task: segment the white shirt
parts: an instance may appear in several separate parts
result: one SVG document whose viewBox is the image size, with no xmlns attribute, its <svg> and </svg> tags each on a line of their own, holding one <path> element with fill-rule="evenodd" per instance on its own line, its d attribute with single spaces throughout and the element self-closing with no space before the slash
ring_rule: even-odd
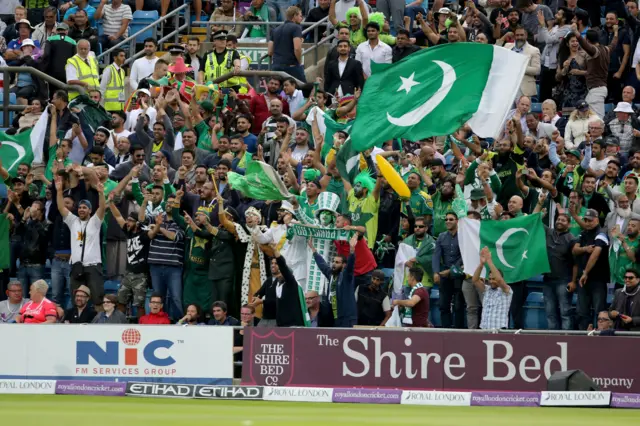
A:
<svg viewBox="0 0 640 426">
<path fill-rule="evenodd" d="M 607 166 L 609 162 L 611 159 L 610 157 L 606 157 L 602 160 L 597 160 L 596 158 L 592 157 L 590 161 L 589 166 L 593 171 L 606 171 Z"/>
<path fill-rule="evenodd" d="M 118 133 L 116 133 L 113 129 L 111 132 L 112 137 L 108 138 L 106 144 L 115 154 L 115 149 L 114 145 L 113 136 L 115 136 L 117 142 L 118 139 L 122 137 L 127 137 L 133 133 L 125 128 L 122 132 Z"/>
<path fill-rule="evenodd" d="M 291 96 L 287 95 L 284 91 L 281 94 L 287 101 L 289 105 L 290 111 L 292 114 L 305 104 L 305 99 L 303 94 L 301 90 L 295 89 L 293 94 Z"/>
<path fill-rule="evenodd" d="M 151 60 L 144 57 L 135 60 L 132 66 L 130 76 L 130 86 L 133 91 L 137 90 L 139 82 L 143 79 L 153 74 L 156 62 L 157 62 L 158 58 L 154 56 Z"/>
<path fill-rule="evenodd" d="M 70 264 L 80 262 L 82 255 L 82 247 L 83 233 L 86 233 L 85 244 L 86 244 L 83 262 L 84 266 L 96 265 L 102 263 L 100 233 L 102 222 L 95 214 L 87 221 L 81 221 L 74 213 L 69 213 L 64 219 L 65 224 L 69 227 L 71 236 L 71 255 Z M 96 210 L 98 206 L 91 206 Z"/>
<path fill-rule="evenodd" d="M 65 65 L 65 72 L 67 81 L 74 80 L 78 80 L 77 76 L 77 72 L 76 67 L 70 64 Z M 94 56 L 95 58 L 95 54 L 93 52 L 89 52 L 89 56 Z"/>
<path fill-rule="evenodd" d="M 378 41 L 378 43 L 373 49 L 369 42 L 360 43 L 356 50 L 356 57 L 355 59 L 361 62 L 364 74 L 368 77 L 371 75 L 371 61 L 378 63 L 392 63 L 392 51 L 391 47 L 382 41 Z"/>
<path fill-rule="evenodd" d="M 144 111 L 142 109 L 138 108 L 127 113 L 127 119 L 125 125 L 125 129 L 126 129 L 132 132 L 135 131 L 135 127 L 137 123 L 138 116 Z M 149 128 L 152 128 L 156 121 L 157 111 L 154 107 L 149 107 L 146 113 L 149 117 Z"/>
</svg>

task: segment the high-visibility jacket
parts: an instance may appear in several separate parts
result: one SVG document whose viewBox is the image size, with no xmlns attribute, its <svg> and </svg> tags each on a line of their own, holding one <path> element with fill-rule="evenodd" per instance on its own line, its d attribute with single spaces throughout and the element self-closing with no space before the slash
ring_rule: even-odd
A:
<svg viewBox="0 0 640 426">
<path fill-rule="evenodd" d="M 121 111 L 124 107 L 125 94 L 124 90 L 125 72 L 121 67 L 119 71 L 113 63 L 108 67 L 110 70 L 110 81 L 108 82 L 104 96 L 105 101 L 104 106 L 107 111 Z"/>
<path fill-rule="evenodd" d="M 94 56 L 88 56 L 87 58 L 88 64 L 76 54 L 67 60 L 67 65 L 71 65 L 74 66 L 76 70 L 77 80 L 88 83 L 89 87 L 98 88 L 100 87 L 99 76 L 99 70 L 97 61 Z M 76 91 L 69 90 L 69 100 L 72 100 L 80 94 Z"/>
<path fill-rule="evenodd" d="M 227 73 L 233 72 L 234 68 L 232 57 L 233 57 L 234 50 L 227 50 L 225 56 L 220 64 L 218 65 L 215 51 L 213 51 L 207 55 L 205 66 L 204 78 L 205 82 L 211 81 Z M 241 85 L 241 77 L 235 76 L 219 84 L 220 87 L 229 87 Z"/>
</svg>

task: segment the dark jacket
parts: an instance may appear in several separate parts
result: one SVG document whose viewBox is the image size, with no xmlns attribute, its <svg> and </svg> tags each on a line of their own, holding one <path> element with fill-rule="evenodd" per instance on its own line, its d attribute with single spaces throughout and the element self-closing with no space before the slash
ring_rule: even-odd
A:
<svg viewBox="0 0 640 426">
<path fill-rule="evenodd" d="M 355 258 L 355 254 L 350 254 L 347 261 L 347 264 L 337 279 L 336 292 L 336 297 L 338 305 L 337 310 L 337 319 L 336 326 L 343 327 L 350 327 L 356 324 L 357 318 L 357 305 L 355 297 L 355 278 L 354 274 Z M 332 277 L 332 270 L 322 256 L 314 252 L 314 258 L 323 275 L 330 281 Z"/>
<path fill-rule="evenodd" d="M 276 319 L 277 307 L 277 300 L 276 291 L 277 281 L 271 277 L 266 279 L 263 283 L 261 287 L 253 296 L 263 299 L 262 307 L 263 305 L 263 314 L 262 318 L 268 320 L 272 320 Z"/>
<path fill-rule="evenodd" d="M 330 50 L 325 59 L 323 74 L 327 75 L 326 74 L 330 63 L 337 60 L 339 56 L 337 49 L 337 45 Z M 351 59 L 355 59 L 356 51 L 356 49 L 352 46 L 350 46 L 350 49 L 349 56 Z M 325 89 L 327 86 L 325 81 L 325 83 Z"/>
<path fill-rule="evenodd" d="M 208 278 L 214 280 L 214 279 L 231 278 L 234 276 L 234 260 L 233 243 L 235 239 L 234 236 L 221 226 L 217 235 L 212 239 L 211 246 L 211 255 L 209 265 L 209 271 Z"/>
<path fill-rule="evenodd" d="M 278 327 L 305 327 L 304 315 L 308 315 L 305 304 L 304 311 L 300 304 L 299 285 L 285 261 L 284 257 L 280 256 L 276 258 L 279 269 L 284 278 L 283 287 L 281 297 L 277 299 L 276 318 L 276 323 Z"/>
<path fill-rule="evenodd" d="M 413 44 L 409 44 L 403 48 L 399 48 L 397 45 L 392 48 L 392 64 L 399 61 L 407 56 L 420 50 L 420 47 Z"/>
<path fill-rule="evenodd" d="M 63 82 L 66 82 L 66 75 L 65 68 L 67 60 L 75 55 L 77 45 L 74 39 L 68 36 L 67 37 L 53 36 L 45 44 L 43 54 L 41 58 L 42 70 L 53 77 Z"/>
<path fill-rule="evenodd" d="M 125 314 L 117 309 L 108 317 L 106 317 L 105 313 L 101 312 L 96 315 L 90 323 L 97 324 L 127 324 L 128 322 Z"/>
<path fill-rule="evenodd" d="M 342 87 L 342 91 L 343 95 L 349 94 L 353 94 L 356 88 L 362 88 L 364 81 L 362 66 L 361 62 L 354 59 L 348 58 L 343 74 L 340 77 L 338 58 L 329 64 L 325 73 L 325 91 L 328 93 L 333 94 L 337 91 L 338 87 Z"/>
<path fill-rule="evenodd" d="M 19 257 L 22 264 L 42 265 L 46 264 L 48 244 L 48 231 L 49 227 L 47 221 L 38 221 L 30 219 L 28 222 L 20 222 L 16 230 L 17 234 L 21 235 L 22 239 L 22 246 Z"/>
<path fill-rule="evenodd" d="M 96 313 L 92 307 L 86 307 L 78 316 L 78 308 L 74 306 L 74 307 L 69 309 L 65 311 L 65 314 L 62 320 L 63 323 L 68 322 L 72 324 L 85 324 L 92 323 L 93 319 L 96 317 Z"/>
<path fill-rule="evenodd" d="M 614 320 L 616 329 L 628 331 L 640 331 L 640 288 L 636 287 L 635 291 L 629 292 L 629 294 L 625 293 L 625 289 L 619 289 L 615 291 L 614 298 L 609 309 L 610 312 L 615 310 L 624 315 L 630 316 L 633 321 L 629 324 L 625 324 L 619 316 Z M 626 306 L 630 305 L 628 309 Z"/>
</svg>

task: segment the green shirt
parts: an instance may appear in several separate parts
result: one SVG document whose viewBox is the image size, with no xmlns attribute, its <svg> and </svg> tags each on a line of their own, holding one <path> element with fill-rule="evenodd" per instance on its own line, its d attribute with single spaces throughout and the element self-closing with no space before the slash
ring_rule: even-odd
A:
<svg viewBox="0 0 640 426">
<path fill-rule="evenodd" d="M 411 195 L 409 202 L 412 212 L 415 217 L 429 215 L 433 215 L 433 202 L 430 196 L 425 192 L 419 189 L 414 189 L 416 190 L 412 190 Z M 402 206 L 402 211 L 404 214 L 408 214 L 404 202 Z"/>
<path fill-rule="evenodd" d="M 441 200 L 441 193 L 437 192 L 433 198 L 433 237 L 437 239 L 440 233 L 447 231 L 445 224 L 446 213 L 452 211 L 452 204 L 453 198 L 449 201 L 446 202 Z"/>
<path fill-rule="evenodd" d="M 377 235 L 378 223 L 378 211 L 380 203 L 379 197 L 377 201 L 372 194 L 369 194 L 365 197 L 359 199 L 356 197 L 353 189 L 351 189 L 347 197 L 352 220 L 354 226 L 364 226 L 366 230 L 367 243 L 370 249 L 373 249 L 375 243 L 375 239 Z"/>
<path fill-rule="evenodd" d="M 304 210 L 305 214 L 310 218 L 314 218 L 315 217 L 315 213 L 318 206 L 317 199 L 316 197 L 316 202 L 312 204 L 310 204 L 305 193 L 304 195 L 300 195 L 296 197 L 300 206 L 300 209 Z"/>
<path fill-rule="evenodd" d="M 203 120 L 194 127 L 198 133 L 197 147 L 205 150 L 209 152 L 214 152 L 212 146 L 211 134 L 210 133 L 211 129 L 209 125 Z"/>
<path fill-rule="evenodd" d="M 633 268 L 638 270 L 638 264 L 631 261 L 621 243 L 616 254 L 614 247 L 615 242 L 611 244 L 610 253 L 610 262 L 611 278 L 612 282 L 622 285 L 624 284 L 624 276 L 627 268 Z M 638 249 L 640 245 L 640 238 L 636 238 L 633 242 L 628 236 L 624 236 L 624 240 L 628 246 L 630 246 L 633 251 L 639 254 Z"/>
<path fill-rule="evenodd" d="M 338 209 L 340 213 L 344 213 L 348 211 L 347 195 L 345 192 L 344 184 L 341 178 L 337 179 L 331 178 L 326 188 L 326 191 L 336 194 L 340 197 L 340 205 L 339 209 Z"/>
<path fill-rule="evenodd" d="M 582 229 L 572 216 L 571 217 L 569 229 L 570 233 L 575 236 L 579 236 L 582 231 Z M 587 209 L 586 207 L 581 207 L 578 216 L 583 218 L 585 214 Z"/>
</svg>

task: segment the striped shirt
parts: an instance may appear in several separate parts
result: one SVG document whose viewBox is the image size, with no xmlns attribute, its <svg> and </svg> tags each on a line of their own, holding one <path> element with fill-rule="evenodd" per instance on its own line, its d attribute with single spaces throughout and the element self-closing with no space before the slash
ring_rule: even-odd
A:
<svg viewBox="0 0 640 426">
<path fill-rule="evenodd" d="M 160 231 L 150 243 L 148 258 L 148 264 L 158 264 L 166 266 L 173 266 L 182 267 L 184 256 L 184 233 L 174 221 L 168 221 L 161 224 L 162 228 L 170 232 L 177 233 L 173 241 L 166 238 Z"/>
<path fill-rule="evenodd" d="M 485 290 L 482 305 L 482 315 L 480 327 L 482 329 L 499 329 L 508 328 L 509 324 L 509 310 L 513 294 L 514 293 L 510 290 L 508 294 L 504 292 L 502 288 L 499 287 L 494 289 L 489 285 L 485 285 Z"/>
<path fill-rule="evenodd" d="M 115 9 L 112 5 L 108 4 L 103 7 L 103 18 L 102 16 L 104 35 L 107 36 L 114 35 L 118 33 L 122 25 L 122 21 L 126 19 L 130 21 L 132 20 L 132 12 L 130 6 L 123 4 Z M 127 28 L 123 35 L 125 38 L 128 37 L 129 29 Z"/>
</svg>

